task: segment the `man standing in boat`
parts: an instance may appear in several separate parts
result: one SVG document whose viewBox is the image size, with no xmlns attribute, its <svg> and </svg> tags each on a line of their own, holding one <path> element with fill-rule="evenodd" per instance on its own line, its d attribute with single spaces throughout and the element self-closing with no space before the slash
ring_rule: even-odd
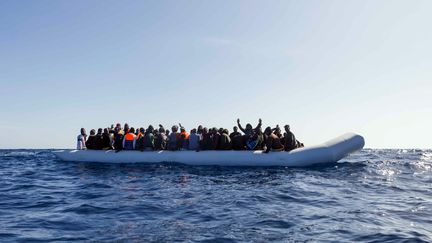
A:
<svg viewBox="0 0 432 243">
<path fill-rule="evenodd" d="M 87 137 L 86 130 L 83 128 L 81 128 L 80 133 L 77 137 L 77 150 L 81 150 L 86 149 L 86 145 Z"/>
</svg>

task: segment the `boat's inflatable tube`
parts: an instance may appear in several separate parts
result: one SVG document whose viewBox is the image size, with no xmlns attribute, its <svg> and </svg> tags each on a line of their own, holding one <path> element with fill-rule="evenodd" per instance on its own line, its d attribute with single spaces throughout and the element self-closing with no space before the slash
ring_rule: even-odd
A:
<svg viewBox="0 0 432 243">
<path fill-rule="evenodd" d="M 363 148 L 364 144 L 364 138 L 358 134 L 348 133 L 327 142 L 321 145 L 301 148 L 288 152 L 270 152 L 266 154 L 261 151 L 202 151 L 198 152 L 192 151 L 121 151 L 117 153 L 112 150 L 105 151 L 97 150 L 62 150 L 53 152 L 59 159 L 65 161 L 88 162 L 117 163 L 145 163 L 174 162 L 191 165 L 209 165 L 232 166 L 293 166 L 297 167 L 336 162 L 345 157 L 350 153 L 354 152 Z"/>
</svg>

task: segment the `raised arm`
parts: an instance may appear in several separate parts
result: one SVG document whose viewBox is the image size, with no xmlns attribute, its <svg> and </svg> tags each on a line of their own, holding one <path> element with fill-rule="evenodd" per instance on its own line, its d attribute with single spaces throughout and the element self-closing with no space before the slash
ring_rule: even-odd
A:
<svg viewBox="0 0 432 243">
<path fill-rule="evenodd" d="M 240 123 L 240 119 L 237 119 L 237 124 L 240 130 L 244 133 L 246 133 L 244 128 L 242 127 Z"/>
<path fill-rule="evenodd" d="M 180 129 L 184 128 L 180 122 L 179 125 L 179 129 Z"/>
<path fill-rule="evenodd" d="M 262 120 L 260 117 L 259 122 L 256 128 L 254 129 L 258 129 L 261 128 L 262 124 Z"/>
</svg>

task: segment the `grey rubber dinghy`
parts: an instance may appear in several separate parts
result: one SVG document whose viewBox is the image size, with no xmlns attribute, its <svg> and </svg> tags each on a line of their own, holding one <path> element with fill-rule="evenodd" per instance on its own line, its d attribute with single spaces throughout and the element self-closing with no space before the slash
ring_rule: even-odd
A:
<svg viewBox="0 0 432 243">
<path fill-rule="evenodd" d="M 362 136 L 352 133 L 347 133 L 322 144 L 314 146 L 310 146 L 293 150 L 289 152 L 271 152 L 266 154 L 261 151 L 202 151 L 198 152 L 194 151 L 136 151 L 124 151 L 116 152 L 112 150 L 61 150 L 52 152 L 62 161 L 86 162 L 115 163 L 148 163 L 173 162 L 191 165 L 209 165 L 232 166 L 291 166 L 296 167 L 309 166 L 317 164 L 334 163 L 354 152 L 362 149 L 365 143 Z"/>
</svg>

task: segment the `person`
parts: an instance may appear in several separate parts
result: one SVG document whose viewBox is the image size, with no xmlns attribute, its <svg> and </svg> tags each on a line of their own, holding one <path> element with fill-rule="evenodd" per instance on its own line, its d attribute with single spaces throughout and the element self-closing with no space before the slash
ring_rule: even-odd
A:
<svg viewBox="0 0 432 243">
<path fill-rule="evenodd" d="M 243 128 L 240 123 L 240 119 L 237 119 L 237 123 L 239 128 L 245 135 L 250 136 L 258 129 L 261 128 L 262 124 L 262 119 L 259 119 L 259 122 L 257 126 L 254 129 L 250 123 L 248 123 L 246 124 L 246 128 Z"/>
<path fill-rule="evenodd" d="M 127 130 L 130 131 L 124 136 L 123 143 L 123 149 L 126 150 L 133 150 L 135 149 L 136 141 L 135 129 L 132 126 L 131 128 Z"/>
<path fill-rule="evenodd" d="M 244 133 L 243 138 L 244 146 L 249 150 L 253 150 L 262 149 L 262 145 L 263 135 L 261 129 L 262 124 L 262 120 L 260 118 L 258 124 L 254 129 L 251 124 L 248 123 L 245 128 L 242 127 L 240 123 L 240 119 L 237 119 L 237 124 L 240 130 Z"/>
<path fill-rule="evenodd" d="M 213 133 L 209 132 L 207 127 L 204 127 L 202 131 L 202 134 L 203 138 L 200 146 L 202 150 L 210 150 L 214 149 L 213 146 L 214 145 L 213 141 L 212 134 Z"/>
<path fill-rule="evenodd" d="M 104 150 L 108 150 L 112 149 L 111 140 L 108 128 L 104 128 L 104 130 L 102 134 L 101 145 L 102 149 Z"/>
<path fill-rule="evenodd" d="M 140 129 L 137 129 L 136 133 L 136 137 L 137 143 L 140 138 L 145 136 L 145 134 L 146 130 L 142 127 L 138 128 Z"/>
<path fill-rule="evenodd" d="M 263 150 L 265 146 L 264 136 L 264 132 L 263 134 L 261 127 L 257 129 L 256 129 L 254 137 L 255 135 L 256 137 L 257 143 L 256 147 L 252 150 Z"/>
<path fill-rule="evenodd" d="M 115 131 L 114 136 L 114 148 L 116 151 L 117 152 L 121 151 L 123 148 L 124 133 L 123 132 L 121 128 L 122 127 L 117 127 L 113 130 Z"/>
<path fill-rule="evenodd" d="M 130 129 L 128 123 L 125 123 L 124 126 L 124 130 L 123 128 L 124 135 L 128 134 L 130 131 L 129 132 Z"/>
<path fill-rule="evenodd" d="M 136 147 L 135 145 L 136 150 L 144 151 L 145 147 L 145 130 L 142 126 L 139 130 L 139 134 L 136 138 Z"/>
<path fill-rule="evenodd" d="M 229 134 L 229 131 L 226 129 L 222 129 L 222 131 L 220 135 L 218 147 L 219 150 L 231 150 L 232 146 L 231 140 L 228 134 Z"/>
<path fill-rule="evenodd" d="M 86 148 L 92 150 L 96 149 L 96 145 L 95 140 L 96 138 L 95 133 L 96 133 L 94 129 L 93 128 L 90 132 L 90 134 L 86 142 Z"/>
<path fill-rule="evenodd" d="M 289 125 L 285 125 L 284 127 L 285 131 L 284 136 L 284 143 L 285 151 L 290 151 L 297 148 L 297 141 L 295 135 L 290 131 L 290 127 Z"/>
<path fill-rule="evenodd" d="M 153 133 L 154 129 L 152 125 L 149 125 L 146 131 L 145 136 L 145 150 L 154 150 L 154 135 Z"/>
<path fill-rule="evenodd" d="M 282 142 L 283 140 L 283 136 L 280 128 L 278 124 L 273 130 L 274 134 L 280 138 L 281 140 Z"/>
<path fill-rule="evenodd" d="M 236 126 L 233 127 L 233 131 L 232 134 L 231 132 L 229 136 L 231 140 L 236 136 L 242 135 L 240 134 L 242 133 L 238 132 L 238 127 Z"/>
<path fill-rule="evenodd" d="M 197 129 L 193 128 L 190 132 L 189 138 L 188 149 L 191 150 L 199 151 L 200 147 L 200 137 L 197 133 Z"/>
<path fill-rule="evenodd" d="M 275 134 L 274 134 L 272 129 L 270 128 L 272 127 L 267 127 L 264 132 L 265 136 L 265 145 L 266 149 L 264 152 L 264 153 L 268 153 L 270 150 L 275 151 L 282 151 L 284 150 L 284 146 L 283 146 L 279 137 Z"/>
<path fill-rule="evenodd" d="M 155 150 L 165 150 L 166 148 L 167 139 L 166 132 L 164 128 L 160 123 L 159 125 L 159 131 L 156 135 L 155 133 L 155 140 L 154 144 L 155 146 Z"/>
<path fill-rule="evenodd" d="M 233 127 L 233 131 L 230 135 L 230 137 L 232 145 L 232 149 L 237 150 L 244 150 L 245 148 L 245 143 L 244 138 L 240 132 L 238 132 L 238 127 L 236 126 Z"/>
<path fill-rule="evenodd" d="M 102 135 L 102 130 L 103 132 L 102 128 L 99 128 L 95 137 L 95 149 L 97 150 L 101 150 L 103 149 L 102 140 L 103 140 Z"/>
<path fill-rule="evenodd" d="M 203 127 L 204 126 L 200 125 L 197 127 L 197 132 L 195 133 L 201 137 L 202 137 L 202 135 Z"/>
<path fill-rule="evenodd" d="M 178 143 L 178 148 L 183 150 L 187 150 L 188 148 L 189 137 L 189 133 L 187 133 L 185 128 L 179 123 L 180 129 L 180 133 Z"/>
<path fill-rule="evenodd" d="M 213 127 L 212 130 L 212 141 L 213 143 L 210 149 L 211 150 L 216 150 L 219 146 L 220 140 L 220 136 L 222 136 L 218 133 L 218 129 L 215 127 Z"/>
<path fill-rule="evenodd" d="M 253 133 L 252 132 L 250 136 L 243 136 L 244 138 L 245 143 L 247 151 L 248 150 L 262 150 L 263 148 L 263 134 L 260 127 L 259 129 L 255 129 Z"/>
<path fill-rule="evenodd" d="M 83 128 L 80 129 L 80 133 L 77 137 L 77 150 L 81 150 L 86 149 L 86 145 L 87 137 L 86 130 Z"/>
<path fill-rule="evenodd" d="M 175 125 L 171 127 L 171 132 L 168 137 L 168 149 L 173 151 L 178 150 L 178 142 L 180 134 L 178 132 L 178 127 L 179 126 Z"/>
<path fill-rule="evenodd" d="M 110 143 L 111 148 L 114 148 L 115 134 L 115 128 L 111 129 L 109 129 L 109 133 Z"/>
</svg>

